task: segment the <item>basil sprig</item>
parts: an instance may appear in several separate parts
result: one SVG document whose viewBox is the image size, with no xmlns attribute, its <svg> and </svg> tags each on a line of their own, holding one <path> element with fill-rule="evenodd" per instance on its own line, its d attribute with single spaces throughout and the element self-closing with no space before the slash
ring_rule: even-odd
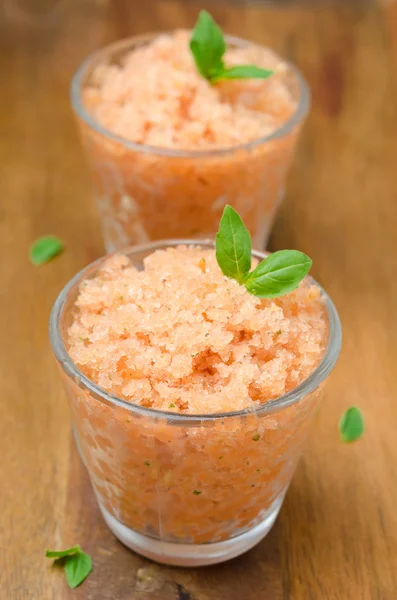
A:
<svg viewBox="0 0 397 600">
<path fill-rule="evenodd" d="M 224 65 L 223 57 L 226 51 L 226 45 L 223 32 L 207 11 L 203 10 L 199 13 L 199 17 L 193 30 L 190 42 L 190 47 L 198 72 L 212 84 L 216 83 L 221 80 L 230 79 L 257 78 L 265 79 L 274 74 L 272 70 L 264 69 L 254 65 L 239 65 L 228 68 Z"/>
<path fill-rule="evenodd" d="M 46 550 L 46 557 L 56 559 L 56 563 L 61 564 L 64 569 L 67 582 L 71 588 L 75 588 L 83 582 L 92 571 L 92 562 L 91 558 L 88 554 L 84 553 L 79 545 L 63 550 Z"/>
<path fill-rule="evenodd" d="M 259 263 L 255 269 L 251 272 L 251 237 L 239 215 L 231 206 L 227 205 L 224 210 L 216 237 L 216 256 L 218 264 L 225 276 L 232 278 L 242 285 L 252 294 L 260 298 L 274 298 L 285 294 L 295 289 L 308 273 L 312 265 L 312 260 L 305 254 L 296 250 L 282 250 L 271 254 Z"/>
</svg>

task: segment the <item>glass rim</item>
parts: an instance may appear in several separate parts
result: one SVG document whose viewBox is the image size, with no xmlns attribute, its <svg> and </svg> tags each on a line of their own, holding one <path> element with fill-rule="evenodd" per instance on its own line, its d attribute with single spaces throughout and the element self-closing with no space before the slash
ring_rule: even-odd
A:
<svg viewBox="0 0 397 600">
<path fill-rule="evenodd" d="M 170 31 L 155 33 L 151 33 L 125 38 L 109 44 L 89 54 L 76 71 L 72 79 L 70 90 L 70 96 L 71 104 L 77 116 L 81 118 L 89 127 L 104 136 L 134 151 L 161 156 L 180 158 L 202 158 L 228 155 L 233 152 L 245 150 L 249 151 L 268 142 L 285 136 L 306 117 L 310 106 L 310 92 L 307 82 L 298 68 L 288 61 L 282 59 L 283 63 L 294 76 L 298 84 L 299 90 L 299 98 L 295 112 L 280 126 L 271 133 L 245 143 L 214 149 L 190 150 L 176 149 L 135 142 L 115 133 L 103 126 L 87 111 L 82 102 L 81 97 L 82 82 L 90 65 L 96 59 L 129 45 L 135 41 L 142 45 L 159 35 L 173 33 Z M 262 47 L 262 45 L 239 37 L 226 35 L 226 43 L 238 46 L 252 45 Z"/>
<path fill-rule="evenodd" d="M 266 414 L 272 414 L 291 405 L 296 403 L 303 397 L 314 391 L 323 382 L 333 369 L 338 358 L 342 341 L 342 333 L 340 320 L 336 309 L 331 299 L 322 287 L 312 278 L 313 283 L 317 285 L 325 299 L 329 322 L 329 335 L 327 347 L 320 362 L 314 371 L 294 389 L 257 407 L 219 413 L 191 414 L 183 414 L 140 406 L 136 404 L 109 393 L 91 380 L 81 372 L 68 353 L 59 327 L 65 302 L 69 293 L 80 280 L 84 278 L 85 273 L 111 256 L 110 254 L 104 256 L 89 264 L 76 274 L 66 285 L 57 297 L 51 312 L 49 326 L 49 337 L 54 354 L 66 374 L 82 384 L 90 392 L 100 397 L 112 405 L 122 407 L 139 416 L 167 419 L 170 423 L 192 425 L 199 421 L 213 421 L 233 417 L 246 417 L 250 415 L 262 416 Z M 133 255 L 166 247 L 182 245 L 215 247 L 214 240 L 171 239 L 147 243 L 127 248 L 121 252 L 133 259 Z M 252 250 L 252 256 L 261 260 L 266 257 L 267 253 Z"/>
</svg>

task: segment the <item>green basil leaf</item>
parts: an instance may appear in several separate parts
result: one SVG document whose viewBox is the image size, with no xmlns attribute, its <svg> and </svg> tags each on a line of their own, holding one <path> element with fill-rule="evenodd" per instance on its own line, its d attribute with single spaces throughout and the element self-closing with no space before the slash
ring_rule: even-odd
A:
<svg viewBox="0 0 397 600">
<path fill-rule="evenodd" d="M 52 259 L 62 251 L 64 247 L 63 242 L 56 236 L 52 235 L 48 235 L 40 238 L 35 241 L 31 247 L 30 252 L 30 259 L 33 265 L 38 266 Z"/>
<path fill-rule="evenodd" d="M 364 432 L 365 428 L 363 416 L 361 410 L 355 406 L 348 408 L 342 416 L 339 422 L 339 430 L 342 441 L 347 443 L 352 442 L 360 438 Z"/>
<path fill-rule="evenodd" d="M 281 250 L 270 255 L 257 266 L 253 272 L 249 274 L 244 283 L 248 291 L 259 298 L 273 298 L 289 292 L 295 289 L 310 270 L 313 261 L 303 253 L 295 250 Z"/>
<path fill-rule="evenodd" d="M 76 547 L 72 547 L 68 549 L 58 551 L 54 550 L 47 550 L 46 553 L 46 557 L 53 558 L 60 558 L 72 555 L 81 551 L 81 549 L 79 545 L 74 546 Z"/>
<path fill-rule="evenodd" d="M 83 582 L 92 570 L 92 561 L 89 555 L 83 552 L 79 552 L 79 553 L 68 556 L 65 560 L 65 572 L 66 578 L 68 583 L 71 588 L 75 588 Z"/>
<path fill-rule="evenodd" d="M 223 59 L 226 49 L 225 39 L 222 31 L 207 11 L 203 10 L 200 13 L 192 33 L 190 41 L 190 47 L 198 72 L 212 84 L 225 79 L 260 78 L 263 79 L 272 75 L 273 71 L 261 68 L 254 65 L 238 65 L 227 69 L 224 64 Z"/>
<path fill-rule="evenodd" d="M 261 68 L 254 65 L 239 65 L 230 68 L 226 68 L 221 71 L 217 73 L 211 78 L 211 82 L 214 83 L 221 80 L 232 79 L 254 78 L 265 79 L 269 77 L 273 74 L 273 71 L 271 70 Z"/>
<path fill-rule="evenodd" d="M 232 278 L 242 283 L 251 266 L 251 240 L 250 235 L 239 215 L 231 206 L 226 205 L 220 223 L 218 232 L 216 235 L 216 258 L 219 266 L 225 276 Z"/>
<path fill-rule="evenodd" d="M 192 33 L 190 44 L 190 49 L 193 55 L 197 69 L 202 76 L 208 80 L 224 67 L 222 59 L 226 49 L 226 46 L 222 31 L 206 10 L 200 11 L 198 19 Z"/>
</svg>

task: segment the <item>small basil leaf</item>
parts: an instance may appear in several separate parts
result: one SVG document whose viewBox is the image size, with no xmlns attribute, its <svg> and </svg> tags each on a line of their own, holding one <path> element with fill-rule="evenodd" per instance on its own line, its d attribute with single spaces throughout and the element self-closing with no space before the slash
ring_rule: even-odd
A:
<svg viewBox="0 0 397 600">
<path fill-rule="evenodd" d="M 248 291 L 259 298 L 271 298 L 283 295 L 295 289 L 310 270 L 313 261 L 303 253 L 295 250 L 281 250 L 270 255 L 257 266 L 253 272 L 249 274 L 244 283 Z"/>
<path fill-rule="evenodd" d="M 79 552 L 79 553 L 68 556 L 65 560 L 65 573 L 67 581 L 70 587 L 74 588 L 81 584 L 86 578 L 92 570 L 92 561 L 89 555 L 83 552 Z"/>
<path fill-rule="evenodd" d="M 224 79 L 259 78 L 266 78 L 273 74 L 273 71 L 261 68 L 254 65 L 239 65 L 228 68 L 224 65 L 223 59 L 226 49 L 225 39 L 222 31 L 207 11 L 203 10 L 200 13 L 192 33 L 190 41 L 190 49 L 194 59 L 198 72 L 212 84 Z"/>
<path fill-rule="evenodd" d="M 210 80 L 215 73 L 223 69 L 223 64 L 222 57 L 225 53 L 226 47 L 222 31 L 207 11 L 202 10 L 199 14 L 197 22 L 193 30 L 190 42 L 190 49 L 193 55 L 197 69 L 203 77 Z"/>
<path fill-rule="evenodd" d="M 353 407 L 348 408 L 342 416 L 339 422 L 339 430 L 342 441 L 347 443 L 352 442 L 360 438 L 364 432 L 365 428 L 364 421 L 362 413 L 359 408 L 353 406 Z"/>
<path fill-rule="evenodd" d="M 221 80 L 250 78 L 257 79 L 265 79 L 269 77 L 273 74 L 273 71 L 271 70 L 261 68 L 254 65 L 239 65 L 230 68 L 226 68 L 221 71 L 217 73 L 211 78 L 211 82 L 214 83 Z"/>
<path fill-rule="evenodd" d="M 232 278 L 242 283 L 251 266 L 251 240 L 250 235 L 239 215 L 231 206 L 226 205 L 220 223 L 218 232 L 216 235 L 216 258 L 219 266 L 225 276 Z"/>
<path fill-rule="evenodd" d="M 52 259 L 62 251 L 64 247 L 63 242 L 56 236 L 52 235 L 48 235 L 37 239 L 32 245 L 30 251 L 30 259 L 33 265 L 38 266 Z"/>
<path fill-rule="evenodd" d="M 81 549 L 79 545 L 74 546 L 76 547 L 72 547 L 68 549 L 58 551 L 54 550 L 47 550 L 46 553 L 46 557 L 53 558 L 60 558 L 72 555 L 81 551 Z"/>
</svg>

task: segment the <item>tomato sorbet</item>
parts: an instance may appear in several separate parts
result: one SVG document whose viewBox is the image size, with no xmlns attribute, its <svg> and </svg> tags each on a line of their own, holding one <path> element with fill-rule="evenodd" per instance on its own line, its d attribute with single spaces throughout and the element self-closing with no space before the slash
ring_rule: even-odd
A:
<svg viewBox="0 0 397 600">
<path fill-rule="evenodd" d="M 253 236 L 255 247 L 263 247 L 279 202 L 283 196 L 284 182 L 308 103 L 305 85 L 296 72 L 270 49 L 246 42 L 229 43 L 224 62 L 229 67 L 244 64 L 253 64 L 274 71 L 268 79 L 246 79 L 222 81 L 212 85 L 198 73 L 189 48 L 190 32 L 183 30 L 147 38 L 138 38 L 119 42 L 102 50 L 89 61 L 80 75 L 74 103 L 94 180 L 96 197 L 107 249 L 113 251 L 128 245 L 159 239 L 208 236 L 215 233 L 224 206 L 229 203 L 239 212 Z"/>
<path fill-rule="evenodd" d="M 164 410 L 173 410 L 185 413 L 214 413 L 253 408 L 294 388 L 314 370 L 323 354 L 327 339 L 327 321 L 319 288 L 307 278 L 298 289 L 280 298 L 265 300 L 258 299 L 235 281 L 224 276 L 217 264 L 214 251 L 182 246 L 154 252 L 145 259 L 145 268 L 142 272 L 134 268 L 126 256 L 116 255 L 108 259 L 95 277 L 81 284 L 74 323 L 69 330 L 69 351 L 74 361 L 87 376 L 112 394 L 143 406 Z"/>
<path fill-rule="evenodd" d="M 224 62 L 229 66 L 252 64 L 269 69 L 274 69 L 274 75 L 266 79 L 246 79 L 222 81 L 213 86 L 198 73 L 189 49 L 190 32 L 182 30 L 170 35 L 159 35 L 150 44 L 137 47 L 124 56 L 121 64 L 100 64 L 94 72 L 90 84 L 83 90 L 83 102 L 100 124 L 117 134 L 133 141 L 159 147 L 190 150 L 219 148 L 248 142 L 272 133 L 288 118 L 297 106 L 284 80 L 287 67 L 275 53 L 269 49 L 254 44 L 238 48 L 228 48 Z"/>
<path fill-rule="evenodd" d="M 125 255 L 114 255 L 103 260 L 93 277 L 81 281 L 71 311 L 66 342 L 71 358 L 87 377 L 109 393 L 127 402 L 109 403 L 65 376 L 79 442 L 100 504 L 119 522 L 135 531 L 163 541 L 180 541 L 197 544 L 228 539 L 257 525 L 283 496 L 291 478 L 318 396 L 317 390 L 286 407 L 263 413 L 260 409 L 268 402 L 296 387 L 312 373 L 324 354 L 328 339 L 328 317 L 323 297 L 316 284 L 307 277 L 296 290 L 280 298 L 261 300 L 249 294 L 244 287 L 223 275 L 217 264 L 214 250 L 197 246 L 176 246 L 150 253 L 143 261 L 143 270 L 138 270 Z M 230 411 L 244 411 L 233 415 L 218 415 Z M 193 417 L 205 413 L 210 417 Z"/>
</svg>

